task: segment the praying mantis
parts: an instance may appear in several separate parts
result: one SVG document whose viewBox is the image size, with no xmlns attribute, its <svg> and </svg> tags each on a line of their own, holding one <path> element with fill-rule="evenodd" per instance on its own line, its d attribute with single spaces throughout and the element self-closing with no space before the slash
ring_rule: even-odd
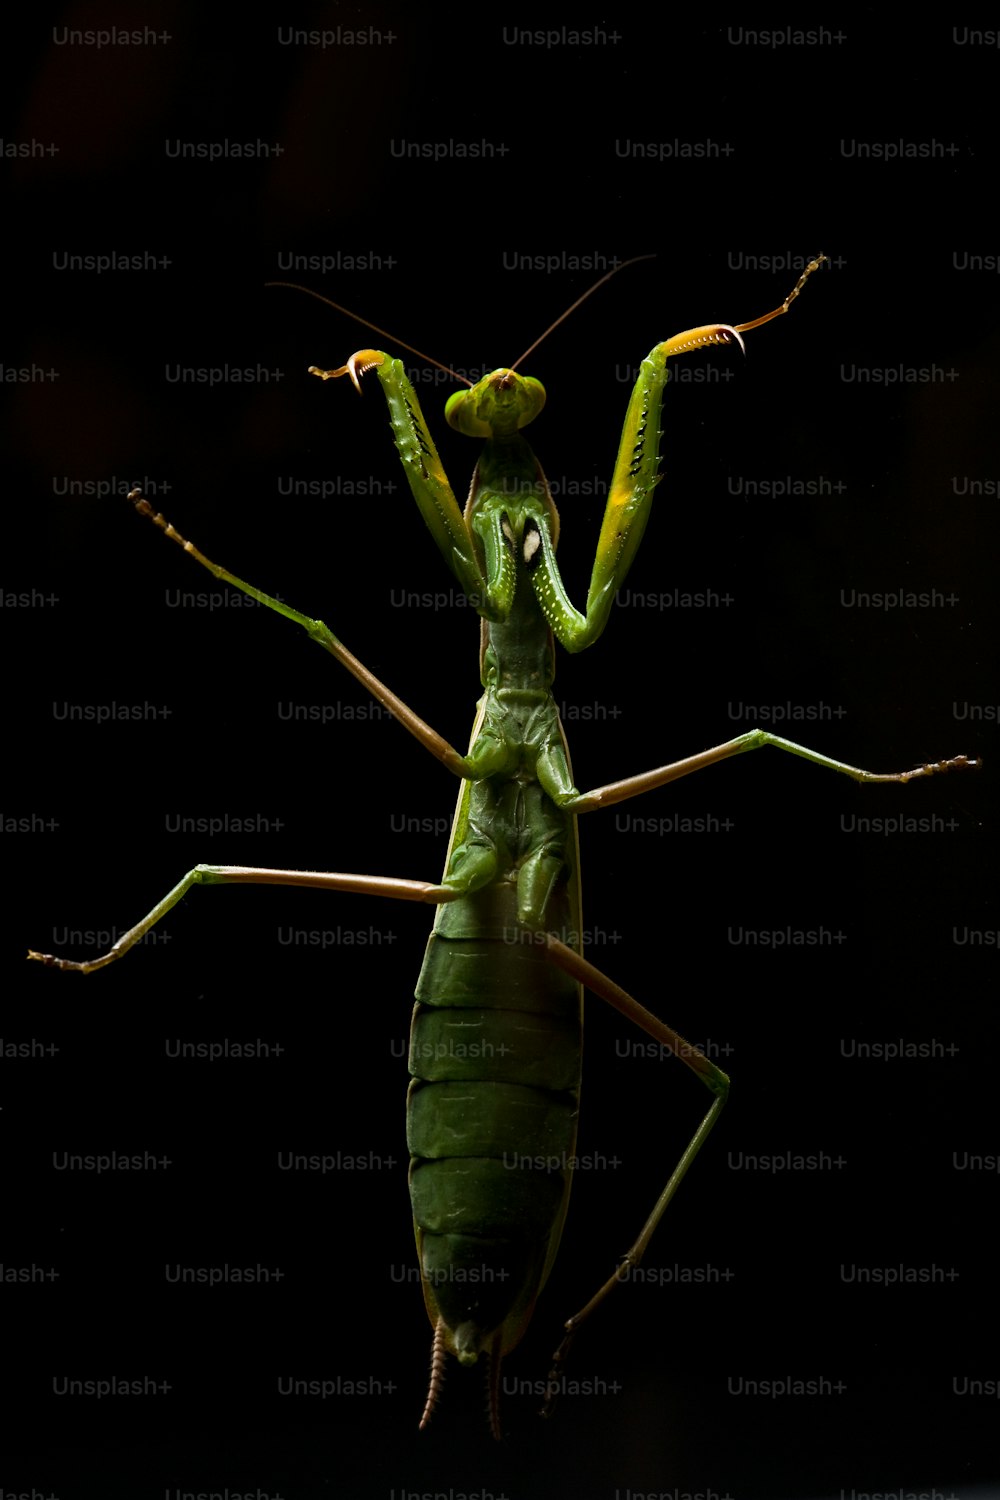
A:
<svg viewBox="0 0 1000 1500">
<path fill-rule="evenodd" d="M 810 261 L 781 306 L 747 323 L 698 325 L 656 345 L 643 362 L 631 395 L 583 611 L 571 603 L 556 558 L 560 521 L 541 467 L 520 431 L 541 413 L 546 392 L 514 365 L 497 370 L 448 399 L 445 418 L 454 429 L 483 443 L 464 512 L 458 505 L 403 363 L 378 349 L 359 349 L 339 368 L 310 370 L 324 380 L 379 381 L 387 402 L 396 446 L 418 511 L 464 595 L 480 618 L 480 701 L 467 753 L 456 749 L 353 655 L 329 627 L 235 576 L 188 541 L 136 490 L 129 497 L 137 510 L 216 578 L 297 625 L 339 662 L 460 784 L 443 877 L 436 882 L 397 872 L 382 875 L 198 864 L 104 954 L 83 962 L 32 951 L 28 957 L 62 971 L 93 974 L 125 955 L 195 886 L 271 884 L 425 904 L 436 910 L 412 1017 L 407 1125 L 410 1191 L 423 1295 L 433 1332 L 430 1382 L 421 1427 L 439 1404 L 446 1361 L 488 1364 L 490 1430 L 499 1438 L 501 1361 L 521 1340 L 554 1262 L 564 1227 L 577 1144 L 583 991 L 594 993 L 681 1060 L 706 1089 L 711 1101 L 628 1251 L 586 1304 L 568 1322 L 550 1371 L 545 1410 L 552 1409 L 573 1337 L 615 1286 L 639 1265 L 656 1228 L 727 1103 L 730 1079 L 717 1065 L 584 956 L 576 818 L 646 794 L 729 758 L 769 745 L 865 783 L 905 783 L 978 764 L 962 755 L 897 773 L 872 774 L 759 728 L 677 761 L 582 792 L 574 783 L 566 738 L 553 693 L 555 642 L 575 654 L 600 638 L 641 542 L 659 477 L 661 410 L 670 358 L 733 342 L 787 312 L 823 259 Z"/>
</svg>

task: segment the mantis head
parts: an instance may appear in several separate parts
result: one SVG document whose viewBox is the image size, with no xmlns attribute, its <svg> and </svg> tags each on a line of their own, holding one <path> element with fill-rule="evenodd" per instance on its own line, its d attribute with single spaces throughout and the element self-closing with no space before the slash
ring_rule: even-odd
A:
<svg viewBox="0 0 1000 1500">
<path fill-rule="evenodd" d="M 466 435 L 485 439 L 512 434 L 533 421 L 543 409 L 546 399 L 545 390 L 538 380 L 520 375 L 511 369 L 501 368 L 486 376 L 468 390 L 455 393 L 446 401 L 445 416 L 450 426 Z"/>
</svg>

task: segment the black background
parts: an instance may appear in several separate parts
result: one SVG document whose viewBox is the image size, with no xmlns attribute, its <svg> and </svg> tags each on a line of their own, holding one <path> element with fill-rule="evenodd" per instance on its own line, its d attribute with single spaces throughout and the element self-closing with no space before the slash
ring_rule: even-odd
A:
<svg viewBox="0 0 1000 1500">
<path fill-rule="evenodd" d="M 59 151 L 5 162 L 5 369 L 59 372 L 4 386 L 6 1046 L 35 1038 L 59 1052 L 1 1059 L 6 1267 L 54 1267 L 57 1280 L 6 1284 L 0 1486 L 52 1494 L 497 1495 L 970 1493 L 997 1480 L 995 1400 L 958 1394 L 970 1379 L 996 1382 L 995 1173 L 956 1170 L 953 1153 L 998 1153 L 992 1098 L 997 916 L 988 853 L 996 770 L 997 277 L 966 258 L 993 257 L 997 49 L 963 43 L 965 28 L 857 30 L 785 47 L 661 17 L 585 15 L 606 37 L 592 46 L 509 44 L 534 16 L 439 19 L 386 6 L 318 6 L 264 20 L 206 20 L 191 7 L 77 6 L 42 15 L 8 56 L 3 137 Z M 725 740 L 753 722 L 735 706 L 792 706 L 791 737 L 874 770 L 981 754 L 984 768 L 902 788 L 865 788 L 774 751 L 745 758 L 581 823 L 590 955 L 734 1075 L 733 1103 L 650 1248 L 659 1282 L 622 1288 L 581 1336 L 568 1375 L 597 1385 L 539 1424 L 531 1395 L 507 1394 L 503 1447 L 488 1438 L 481 1375 L 452 1368 L 432 1428 L 418 1436 L 431 1337 L 413 1272 L 403 1126 L 404 1040 L 428 914 L 377 900 L 259 889 L 197 892 L 164 923 L 165 938 L 90 979 L 24 966 L 23 950 L 132 923 L 198 860 L 438 877 L 455 785 L 390 719 L 368 713 L 363 692 L 292 627 L 261 609 L 170 607 L 175 593 L 215 587 L 124 503 L 134 482 L 211 557 L 326 622 L 449 740 L 464 745 L 477 693 L 478 632 L 405 490 L 378 386 L 321 385 L 305 373 L 382 339 L 268 280 L 302 281 L 460 370 L 508 364 L 616 258 L 656 252 L 597 293 L 527 364 L 550 394 L 532 438 L 562 505 L 562 568 L 582 601 L 632 375 L 651 344 L 695 323 L 750 320 L 779 302 L 818 249 L 832 257 L 791 314 L 733 350 L 688 359 L 667 395 L 662 488 L 625 597 L 595 649 L 558 667 L 578 785 L 590 787 Z M 586 1300 L 629 1244 L 705 1104 L 679 1064 L 628 1054 L 641 1034 L 589 1003 L 582 1147 L 606 1167 L 579 1174 L 561 1257 L 508 1377 L 542 1381 L 564 1317 Z M 446 385 L 409 360 L 447 471 L 462 499 L 476 450 L 442 421 Z M 165 1265 L 280 1267 L 278 1283 L 211 1288 L 170 1285 Z M 267 1060 L 172 1061 L 165 1042 L 262 1039 L 285 1049 Z M 55 1395 L 54 1380 L 149 1377 L 169 1383 L 166 1395 L 98 1400 Z M 55 1170 L 53 1152 L 169 1157 L 168 1169 L 98 1174 Z M 282 1152 L 376 1154 L 379 1170 L 325 1174 L 277 1171 Z M 145 46 L 60 45 L 61 29 L 120 25 L 170 34 Z M 377 1393 L 312 1400 L 278 1395 L 281 1377 L 373 1381 Z M 374 28 L 370 45 L 284 45 L 279 27 Z M 169 265 L 100 274 L 60 269 L 65 255 L 149 255 Z M 168 708 L 141 722 L 69 722 L 63 704 Z M 846 608 L 851 591 L 937 591 L 930 607 Z M 179 834 L 166 820 L 230 816 L 265 822 L 258 832 Z M 859 1286 L 842 1267 L 902 1267 L 943 1281 Z M 744 1171 L 744 1157 L 825 1153 L 823 1170 Z M 265 146 L 248 159 L 177 159 L 177 143 Z M 265 371 L 250 382 L 177 383 L 175 367 Z M 739 931 L 827 935 L 821 945 L 749 948 Z M 858 142 L 942 148 L 928 159 L 861 159 Z M 753 1381 L 824 1381 L 820 1395 L 739 1395 Z M 937 1055 L 886 1061 L 845 1054 L 900 1039 Z M 340 933 L 328 951 L 278 943 L 288 927 Z M 854 817 L 927 819 L 920 829 L 849 833 Z M 334 723 L 287 722 L 285 704 L 334 705 Z M 456 143 L 445 160 L 399 159 L 402 143 Z M 332 497 L 282 495 L 288 477 L 340 484 Z M 336 271 L 286 270 L 288 254 L 343 257 Z M 512 269 L 516 256 L 556 256 L 557 270 Z M 444 607 L 398 602 L 405 591 L 447 594 Z M 855 371 L 901 371 L 896 383 L 860 382 Z M 684 608 L 673 590 L 731 600 Z"/>
</svg>

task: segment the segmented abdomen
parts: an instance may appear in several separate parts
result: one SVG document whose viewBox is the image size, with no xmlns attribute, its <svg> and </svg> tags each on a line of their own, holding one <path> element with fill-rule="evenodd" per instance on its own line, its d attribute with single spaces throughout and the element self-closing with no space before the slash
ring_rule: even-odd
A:
<svg viewBox="0 0 1000 1500">
<path fill-rule="evenodd" d="M 431 935 L 417 988 L 411 1033 L 408 1133 L 411 1197 L 423 1272 L 446 1324 L 481 1339 L 508 1322 L 503 1345 L 511 1347 L 528 1315 L 553 1258 L 566 1207 L 576 1135 L 581 1047 L 578 985 L 547 960 L 544 943 L 515 922 L 507 928 L 497 923 L 498 889 L 488 894 L 492 920 L 481 922 L 482 902 L 472 897 L 441 910 L 441 926 L 476 936 L 450 936 L 436 929 Z"/>
</svg>

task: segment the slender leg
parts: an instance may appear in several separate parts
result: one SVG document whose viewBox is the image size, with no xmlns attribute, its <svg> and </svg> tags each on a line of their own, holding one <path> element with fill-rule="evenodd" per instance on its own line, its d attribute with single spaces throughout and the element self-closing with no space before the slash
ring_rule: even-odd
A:
<svg viewBox="0 0 1000 1500">
<path fill-rule="evenodd" d="M 463 893 L 460 888 L 404 879 L 353 874 L 327 873 L 235 866 L 197 865 L 139 922 L 120 937 L 108 952 L 95 959 L 79 962 L 29 950 L 28 958 L 64 971 L 92 973 L 122 957 L 195 886 L 225 884 L 267 884 L 375 895 L 400 900 L 439 904 L 454 900 Z"/>
<path fill-rule="evenodd" d="M 715 747 L 640 775 L 627 778 L 581 794 L 560 796 L 560 805 L 577 814 L 609 806 L 655 789 L 672 781 L 737 755 L 768 746 L 799 756 L 826 768 L 842 773 L 863 784 L 892 782 L 905 784 L 912 780 L 956 769 L 977 769 L 982 762 L 960 755 L 940 762 L 928 763 L 899 773 L 874 773 L 836 760 L 766 731 L 757 729 Z"/>
<path fill-rule="evenodd" d="M 347 650 L 323 621 L 308 617 L 243 580 L 209 559 L 177 532 L 175 528 L 144 499 L 138 490 L 133 490 L 128 497 L 139 511 L 210 573 L 304 628 L 309 637 L 328 651 L 432 754 L 457 776 L 475 778 L 491 775 L 506 768 L 507 749 L 486 738 L 473 754 L 462 755 L 414 712 Z"/>
<path fill-rule="evenodd" d="M 728 1098 L 730 1080 L 703 1053 L 649 1011 L 601 971 L 553 936 L 547 934 L 546 945 L 549 959 L 673 1052 L 700 1080 L 715 1097 L 680 1158 L 635 1241 L 615 1271 L 580 1311 L 564 1323 L 565 1337 L 553 1356 L 542 1415 L 549 1416 L 558 1391 L 563 1367 L 578 1328 L 604 1300 L 615 1286 L 639 1265 L 652 1236 L 690 1166 L 713 1128 Z"/>
</svg>

